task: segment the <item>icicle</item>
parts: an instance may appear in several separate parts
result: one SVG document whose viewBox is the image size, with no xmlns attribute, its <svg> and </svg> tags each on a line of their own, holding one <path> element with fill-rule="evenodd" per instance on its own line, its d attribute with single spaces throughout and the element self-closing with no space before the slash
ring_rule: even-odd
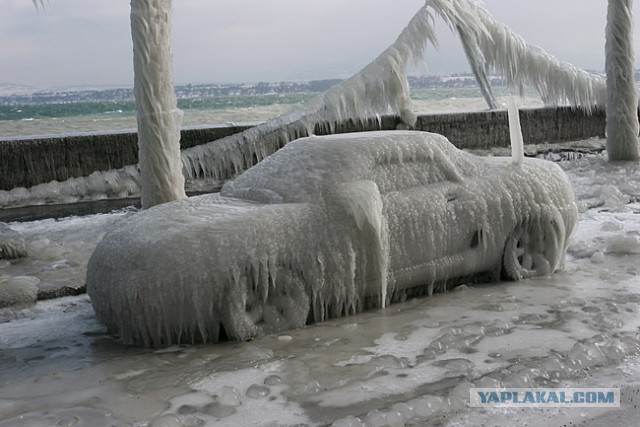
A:
<svg viewBox="0 0 640 427">
<path fill-rule="evenodd" d="M 479 52 L 476 46 L 471 44 L 464 29 L 458 25 L 456 27 L 464 50 L 473 73 L 477 81 L 482 94 L 486 101 L 489 109 L 497 109 L 497 102 L 493 93 L 486 71 L 484 62 L 484 57 L 481 52 Z"/>
<path fill-rule="evenodd" d="M 388 232 L 383 214 L 383 201 L 376 182 L 360 180 L 341 185 L 338 191 L 339 204 L 343 207 L 345 211 L 354 221 L 365 247 L 372 254 L 367 257 L 372 268 L 374 277 L 379 289 L 375 292 L 380 294 L 380 306 L 385 309 L 387 296 L 389 255 L 388 250 Z M 349 244 L 353 270 L 350 274 L 352 283 L 355 276 L 355 262 L 357 257 L 351 243 Z M 348 300 L 349 305 L 355 306 L 357 304 L 351 296 Z M 352 290 L 351 294 L 356 295 Z M 355 290 L 355 285 L 351 286 Z"/>
<path fill-rule="evenodd" d="M 521 129 L 518 106 L 517 108 L 515 97 L 512 96 L 507 99 L 508 109 L 508 116 L 510 137 L 512 152 L 512 164 L 516 166 L 520 166 L 524 160 L 524 148 L 523 137 Z"/>
</svg>

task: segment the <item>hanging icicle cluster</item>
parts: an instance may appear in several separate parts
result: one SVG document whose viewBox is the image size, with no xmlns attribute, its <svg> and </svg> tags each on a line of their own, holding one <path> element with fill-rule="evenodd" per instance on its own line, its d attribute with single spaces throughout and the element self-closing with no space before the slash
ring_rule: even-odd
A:
<svg viewBox="0 0 640 427">
<path fill-rule="evenodd" d="M 368 117 L 377 117 L 385 113 L 395 113 L 400 115 L 404 123 L 410 126 L 415 122 L 406 75 L 406 67 L 410 61 L 416 63 L 423 60 L 427 42 L 437 47 L 433 11 L 454 30 L 459 32 L 469 60 L 482 74 L 490 69 L 504 76 L 509 85 L 521 91 L 526 84 L 533 86 L 547 105 L 568 104 L 589 110 L 605 106 L 606 86 L 604 79 L 555 58 L 538 47 L 529 44 L 505 25 L 498 22 L 475 0 L 427 0 L 395 42 L 377 58 L 354 76 L 289 114 L 269 121 L 249 131 L 201 146 L 183 152 L 183 171 L 188 179 L 205 177 L 223 180 L 240 173 L 292 140 L 313 133 L 318 125 L 327 127 L 324 131 L 332 132 L 337 122 L 349 119 L 361 120 Z M 492 93 L 487 78 L 478 80 L 484 93 Z"/>
<path fill-rule="evenodd" d="M 437 44 L 431 12 L 425 5 L 419 10 L 393 44 L 374 60 L 355 75 L 325 92 L 304 105 L 287 114 L 270 120 L 245 132 L 183 151 L 183 172 L 188 179 L 205 178 L 224 180 L 240 173 L 271 154 L 292 140 L 316 133 L 317 129 L 325 133 L 333 133 L 337 124 L 349 120 L 360 122 L 372 119 L 377 120 L 384 114 L 393 113 L 399 115 L 407 128 L 415 124 L 416 116 L 412 110 L 407 77 L 407 65 L 423 60 L 426 43 Z"/>
<path fill-rule="evenodd" d="M 509 85 L 522 91 L 523 87 L 528 84 L 534 87 L 547 105 L 557 105 L 567 103 L 590 111 L 593 107 L 604 107 L 606 98 L 606 84 L 603 78 L 589 73 L 570 64 L 559 60 L 538 47 L 530 44 L 505 25 L 495 20 L 477 0 L 427 0 L 427 5 L 433 8 L 437 15 L 447 23 L 453 31 L 459 31 L 463 39 L 468 44 L 467 55 L 477 63 L 482 64 L 504 76 Z"/>
</svg>

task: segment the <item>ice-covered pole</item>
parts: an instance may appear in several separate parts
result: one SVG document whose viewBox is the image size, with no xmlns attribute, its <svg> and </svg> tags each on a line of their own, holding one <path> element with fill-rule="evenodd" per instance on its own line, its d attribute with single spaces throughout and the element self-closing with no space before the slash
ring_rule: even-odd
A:
<svg viewBox="0 0 640 427">
<path fill-rule="evenodd" d="M 180 152 L 180 129 L 182 113 L 177 107 L 177 102 L 174 90 L 172 71 L 172 59 L 170 45 L 172 0 L 131 0 L 131 25 L 134 59 L 134 91 L 137 107 L 139 161 L 141 172 L 141 193 L 142 205 L 145 209 L 158 204 L 186 197 Z"/>
<path fill-rule="evenodd" d="M 605 48 L 606 52 L 605 62 L 607 87 L 606 117 L 607 150 L 610 161 L 627 160 L 640 160 L 640 148 L 638 136 L 639 131 L 638 114 L 638 98 L 634 78 L 633 23 L 632 12 L 633 0 L 609 0 L 608 5 Z"/>
</svg>

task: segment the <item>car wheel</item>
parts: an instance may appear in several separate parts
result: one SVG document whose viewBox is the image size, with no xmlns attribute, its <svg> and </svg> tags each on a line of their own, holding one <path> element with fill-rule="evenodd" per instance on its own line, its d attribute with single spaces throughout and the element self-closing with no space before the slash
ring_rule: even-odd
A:
<svg viewBox="0 0 640 427">
<path fill-rule="evenodd" d="M 270 288 L 266 300 L 262 301 L 257 307 L 252 310 L 252 315 L 254 322 L 258 323 L 263 333 L 276 333 L 282 331 L 303 327 L 306 323 L 308 319 L 310 307 L 310 298 L 307 291 L 306 283 L 301 273 L 282 266 L 277 270 L 277 279 Z"/>
<path fill-rule="evenodd" d="M 517 226 L 509 236 L 506 242 L 503 257 L 503 276 L 509 280 L 517 280 L 554 273 L 561 261 L 564 238 L 564 225 L 561 218 L 556 217 L 551 219 L 533 219 L 525 220 Z"/>
</svg>

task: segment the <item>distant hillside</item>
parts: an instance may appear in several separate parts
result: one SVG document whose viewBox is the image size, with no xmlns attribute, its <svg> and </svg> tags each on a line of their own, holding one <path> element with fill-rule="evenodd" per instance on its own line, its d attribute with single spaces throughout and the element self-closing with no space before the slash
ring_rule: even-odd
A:
<svg viewBox="0 0 640 427">
<path fill-rule="evenodd" d="M 194 100 L 224 97 L 293 94 L 313 94 L 322 92 L 342 81 L 338 79 L 328 79 L 303 82 L 274 82 L 176 85 L 176 93 L 179 100 Z M 65 104 L 79 102 L 129 102 L 134 100 L 132 88 L 68 88 L 57 90 L 43 90 L 32 87 L 4 83 L 0 83 L 0 105 L 31 105 L 61 103 Z M 408 80 L 412 89 L 477 87 L 476 81 L 472 74 L 468 73 L 440 76 L 409 76 Z M 496 86 L 504 86 L 504 80 L 497 76 L 490 76 L 491 83 Z M 640 69 L 636 73 L 636 81 L 640 81 Z"/>
<path fill-rule="evenodd" d="M 321 93 L 342 80 L 328 79 L 305 82 L 269 82 L 247 83 L 217 84 L 189 84 L 176 86 L 176 94 L 178 98 L 184 100 L 205 99 L 219 97 L 230 97 L 287 94 L 306 94 Z M 82 102 L 123 102 L 134 101 L 133 88 L 93 88 L 81 89 L 73 88 L 57 90 L 40 90 L 23 86 L 7 84 L 0 84 L 0 105 L 28 105 L 51 104 L 64 104 Z"/>
<path fill-rule="evenodd" d="M 0 96 L 9 96 L 22 94 L 31 93 L 37 90 L 36 88 L 28 86 L 15 84 L 7 83 L 0 82 Z"/>
</svg>

